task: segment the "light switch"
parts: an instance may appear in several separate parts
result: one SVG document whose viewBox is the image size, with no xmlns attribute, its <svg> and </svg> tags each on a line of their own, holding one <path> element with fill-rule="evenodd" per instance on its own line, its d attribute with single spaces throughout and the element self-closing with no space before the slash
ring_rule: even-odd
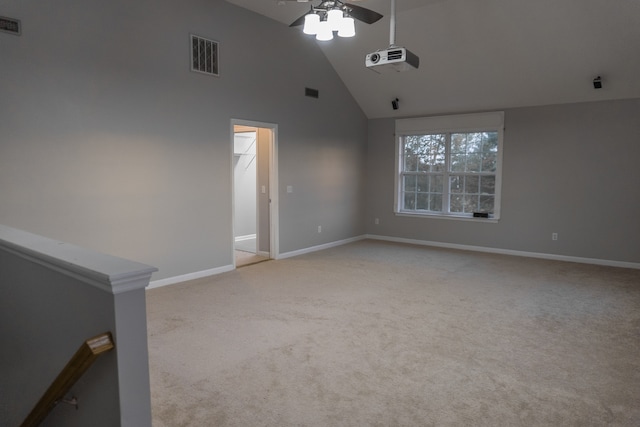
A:
<svg viewBox="0 0 640 427">
<path fill-rule="evenodd" d="M 263 185 L 261 187 L 261 192 L 262 194 L 266 194 L 266 187 L 267 186 Z"/>
<path fill-rule="evenodd" d="M 288 185 L 287 188 L 287 193 L 292 193 L 293 191 L 293 187 L 290 185 Z"/>
</svg>

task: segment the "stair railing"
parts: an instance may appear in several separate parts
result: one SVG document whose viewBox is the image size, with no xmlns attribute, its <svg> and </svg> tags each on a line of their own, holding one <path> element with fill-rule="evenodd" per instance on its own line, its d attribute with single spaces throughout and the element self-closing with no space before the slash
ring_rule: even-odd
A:
<svg viewBox="0 0 640 427">
<path fill-rule="evenodd" d="M 82 344 L 74 355 L 52 383 L 32 410 L 21 425 L 21 427 L 36 427 L 42 422 L 53 408 L 59 403 L 65 401 L 64 397 L 76 382 L 101 354 L 114 348 L 111 332 L 107 332 L 87 340 Z M 67 403 L 78 404 L 75 398 Z"/>
</svg>

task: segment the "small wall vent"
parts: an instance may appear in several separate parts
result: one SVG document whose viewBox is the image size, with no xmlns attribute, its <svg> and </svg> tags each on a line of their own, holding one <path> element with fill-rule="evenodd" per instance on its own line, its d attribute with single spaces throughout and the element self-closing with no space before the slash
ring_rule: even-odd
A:
<svg viewBox="0 0 640 427">
<path fill-rule="evenodd" d="M 194 71 L 211 75 L 218 76 L 219 74 L 219 68 L 218 43 L 215 41 L 203 38 L 195 35 L 191 35 L 191 70 Z"/>
<path fill-rule="evenodd" d="M 0 31 L 19 36 L 21 35 L 21 24 L 20 20 L 4 17 L 0 17 Z"/>
<path fill-rule="evenodd" d="M 319 90 L 306 87 L 305 88 L 305 96 L 315 98 L 319 98 Z"/>
</svg>

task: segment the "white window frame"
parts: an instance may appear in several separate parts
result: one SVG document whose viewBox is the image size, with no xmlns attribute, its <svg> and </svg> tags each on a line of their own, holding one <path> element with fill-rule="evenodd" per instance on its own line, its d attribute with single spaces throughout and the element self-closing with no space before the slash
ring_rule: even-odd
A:
<svg viewBox="0 0 640 427">
<path fill-rule="evenodd" d="M 397 119 L 395 125 L 395 174 L 394 197 L 394 213 L 398 216 L 438 218 L 484 222 L 496 222 L 500 219 L 502 172 L 502 164 L 504 145 L 504 111 L 482 113 L 427 117 L 407 119 Z M 497 157 L 494 208 L 493 215 L 489 218 L 475 218 L 471 213 L 459 213 L 424 211 L 407 211 L 401 210 L 402 160 L 403 162 L 402 141 L 404 136 L 415 135 L 462 133 L 469 133 L 472 132 L 498 132 L 498 153 Z M 450 166 L 447 162 L 446 169 Z"/>
</svg>

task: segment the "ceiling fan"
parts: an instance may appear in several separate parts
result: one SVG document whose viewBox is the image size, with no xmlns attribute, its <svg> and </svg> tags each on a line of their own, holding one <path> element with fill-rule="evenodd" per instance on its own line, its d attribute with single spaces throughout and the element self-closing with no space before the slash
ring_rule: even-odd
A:
<svg viewBox="0 0 640 427">
<path fill-rule="evenodd" d="M 375 23 L 384 16 L 377 12 L 354 4 L 344 2 L 340 0 L 320 0 L 319 4 L 315 6 L 312 4 L 309 12 L 294 21 L 289 27 L 305 25 L 304 32 L 308 34 L 318 34 L 319 29 L 314 26 L 320 23 L 329 22 L 335 20 L 341 20 L 343 26 L 347 26 L 343 31 L 339 31 L 338 24 L 334 23 L 333 31 L 338 31 L 338 35 L 348 37 L 352 36 L 356 33 L 353 27 L 353 18 L 365 23 L 370 24 Z M 309 2 L 304 0 L 289 0 L 287 1 L 305 2 Z M 313 26 L 313 29 L 308 28 Z"/>
</svg>

